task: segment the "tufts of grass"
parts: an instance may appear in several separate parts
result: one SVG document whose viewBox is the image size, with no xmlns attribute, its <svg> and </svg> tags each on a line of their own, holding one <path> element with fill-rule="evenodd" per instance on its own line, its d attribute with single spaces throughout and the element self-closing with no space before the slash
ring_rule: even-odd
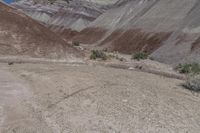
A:
<svg viewBox="0 0 200 133">
<path fill-rule="evenodd" d="M 200 64 L 196 63 L 193 63 L 189 64 L 179 64 L 176 68 L 180 73 L 185 74 L 190 74 L 195 75 L 200 74 Z"/>
<path fill-rule="evenodd" d="M 132 59 L 138 60 L 138 61 L 147 59 L 148 58 L 148 54 L 144 52 L 139 52 L 137 53 L 132 55 Z"/>
<path fill-rule="evenodd" d="M 8 62 L 8 65 L 14 65 L 14 62 Z"/>
<path fill-rule="evenodd" d="M 97 50 L 92 50 L 92 52 L 90 56 L 90 59 L 94 60 L 98 59 L 107 60 L 108 57 L 107 56 L 103 51 Z"/>
<path fill-rule="evenodd" d="M 112 58 L 118 60 L 122 62 L 123 61 L 125 61 L 125 58 L 121 57 L 120 57 L 116 54 L 110 54 L 109 53 L 108 58 Z"/>
<path fill-rule="evenodd" d="M 75 41 L 71 43 L 73 44 L 71 45 L 76 46 L 80 46 L 80 43 L 76 41 Z"/>
</svg>

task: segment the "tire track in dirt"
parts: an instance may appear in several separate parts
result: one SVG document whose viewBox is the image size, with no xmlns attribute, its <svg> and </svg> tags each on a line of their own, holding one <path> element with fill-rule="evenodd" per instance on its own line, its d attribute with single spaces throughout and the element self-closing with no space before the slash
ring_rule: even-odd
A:
<svg viewBox="0 0 200 133">
<path fill-rule="evenodd" d="M 1 133 L 3 123 L 4 121 L 3 111 L 3 107 L 1 105 L 0 107 L 0 131 Z"/>
</svg>

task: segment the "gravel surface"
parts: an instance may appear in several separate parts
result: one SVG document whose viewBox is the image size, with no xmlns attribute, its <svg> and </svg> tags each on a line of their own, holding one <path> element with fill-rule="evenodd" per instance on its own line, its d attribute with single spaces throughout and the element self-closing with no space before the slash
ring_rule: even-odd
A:
<svg viewBox="0 0 200 133">
<path fill-rule="evenodd" d="M 199 112 L 200 106 L 200 99 L 199 94 L 191 92 L 181 87 L 183 81 L 177 80 L 142 72 L 102 67 L 102 66 L 75 65 L 35 64 L 15 64 L 11 66 L 4 64 L 0 64 L 0 113 L 0 129 L 1 133 L 52 133 L 131 133 L 135 132 L 140 133 L 167 133 L 171 132 L 190 133 L 197 133 L 200 128 L 200 116 Z"/>
</svg>

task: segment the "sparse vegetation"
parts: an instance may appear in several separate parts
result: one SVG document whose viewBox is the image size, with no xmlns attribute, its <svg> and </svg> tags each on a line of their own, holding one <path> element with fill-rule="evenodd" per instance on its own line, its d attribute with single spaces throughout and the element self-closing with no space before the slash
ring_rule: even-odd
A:
<svg viewBox="0 0 200 133">
<path fill-rule="evenodd" d="M 108 49 L 106 48 L 103 49 L 104 52 L 108 52 Z"/>
<path fill-rule="evenodd" d="M 8 65 L 14 65 L 14 62 L 8 62 Z"/>
<path fill-rule="evenodd" d="M 176 68 L 180 73 L 185 74 L 191 74 L 195 75 L 200 74 L 200 64 L 196 63 L 191 63 L 193 64 L 179 64 Z"/>
<path fill-rule="evenodd" d="M 150 60 L 154 61 L 155 59 L 153 57 L 149 57 Z"/>
<path fill-rule="evenodd" d="M 117 60 L 122 61 L 126 60 L 122 57 L 119 57 L 117 54 L 114 58 Z"/>
<path fill-rule="evenodd" d="M 90 58 L 90 59 L 94 60 L 98 59 L 107 60 L 108 57 L 107 56 L 103 51 L 97 50 L 92 50 L 92 52 Z"/>
<path fill-rule="evenodd" d="M 188 89 L 196 92 L 200 92 L 200 75 L 195 75 L 197 76 L 193 76 L 187 79 L 189 80 L 185 81 L 187 82 L 183 84 L 184 87 Z"/>
<path fill-rule="evenodd" d="M 71 43 L 73 44 L 71 45 L 76 46 L 80 46 L 80 43 L 76 41 L 75 41 Z"/>
<path fill-rule="evenodd" d="M 188 78 L 186 82 L 186 83 L 183 84 L 183 86 L 187 89 L 197 92 L 200 92 L 200 64 L 198 63 L 193 63 L 189 64 L 179 64 L 176 68 L 180 73 L 184 74 L 188 74 Z"/>
<path fill-rule="evenodd" d="M 119 57 L 118 54 L 113 53 L 115 54 L 112 53 L 110 54 L 108 54 L 108 58 L 111 59 L 111 58 L 114 59 L 121 61 L 125 61 L 126 59 L 122 57 Z"/>
<path fill-rule="evenodd" d="M 121 61 L 123 61 L 126 60 L 122 57 L 118 59 Z"/>
<path fill-rule="evenodd" d="M 139 52 L 137 53 L 132 55 L 132 59 L 138 60 L 138 61 L 147 59 L 148 58 L 148 54 L 144 52 Z"/>
</svg>

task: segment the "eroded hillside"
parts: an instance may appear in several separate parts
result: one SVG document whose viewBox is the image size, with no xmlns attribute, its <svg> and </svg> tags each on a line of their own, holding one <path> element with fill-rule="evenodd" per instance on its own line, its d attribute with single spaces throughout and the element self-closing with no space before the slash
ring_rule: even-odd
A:
<svg viewBox="0 0 200 133">
<path fill-rule="evenodd" d="M 42 25 L 23 14 L 15 9 L 12 8 L 0 2 L 0 55 L 3 56 L 13 56 L 34 57 L 60 59 L 65 59 L 73 57 L 80 55 L 79 52 L 70 46 L 57 35 Z"/>
<path fill-rule="evenodd" d="M 56 0 L 52 2 L 50 2 L 47 0 L 40 1 L 34 0 L 27 0 L 23 1 L 21 0 L 11 5 L 17 8 L 22 10 L 27 14 L 38 21 L 43 23 L 48 26 L 54 31 L 59 32 L 57 31 L 61 32 L 67 29 L 71 29 L 74 30 L 79 31 L 86 27 L 89 23 L 93 21 L 100 15 L 110 8 L 111 6 L 112 0 L 111 2 L 101 1 L 102 2 L 98 1 L 76 0 L 72 0 L 68 1 L 64 0 Z"/>
<path fill-rule="evenodd" d="M 199 40 L 200 35 L 199 28 L 200 22 L 199 24 L 200 2 L 196 0 L 133 0 L 118 3 L 118 5 L 124 4 L 123 5 L 108 11 L 102 15 L 88 26 L 88 27 L 81 31 L 79 35 L 74 38 L 76 40 L 81 42 L 85 44 L 95 44 L 102 47 L 106 48 L 112 51 L 117 51 L 128 54 L 131 54 L 138 51 L 143 51 L 151 54 L 153 58 L 162 62 L 173 64 L 176 64 L 180 62 L 196 61 L 200 61 L 199 54 L 200 56 L 199 47 Z"/>
</svg>

